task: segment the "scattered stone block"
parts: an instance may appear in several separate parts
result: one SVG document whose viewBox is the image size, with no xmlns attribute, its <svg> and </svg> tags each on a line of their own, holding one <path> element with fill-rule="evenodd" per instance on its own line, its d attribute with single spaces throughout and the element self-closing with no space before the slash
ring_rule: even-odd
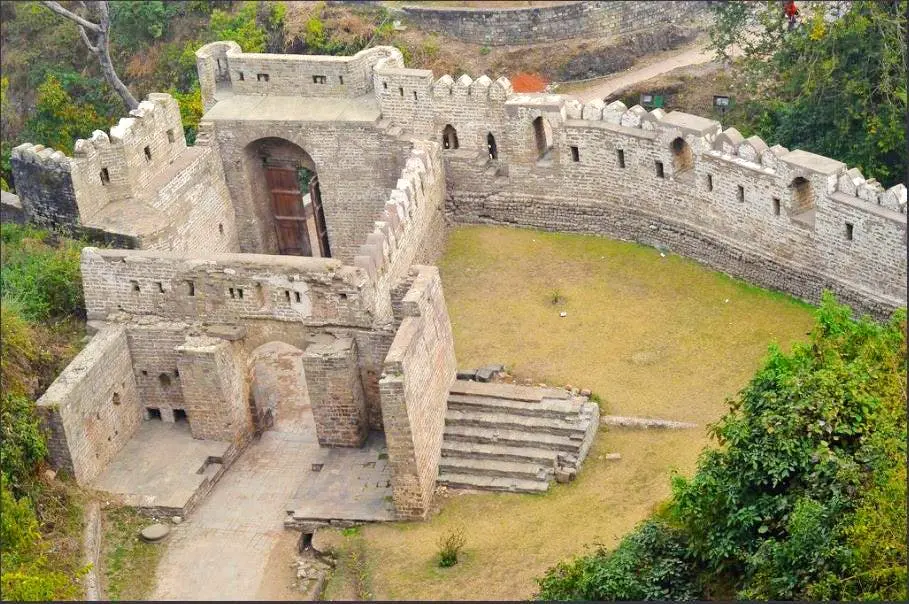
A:
<svg viewBox="0 0 909 604">
<path fill-rule="evenodd" d="M 484 367 L 479 369 L 476 373 L 476 377 L 477 381 L 484 382 L 489 382 L 496 373 L 497 372 L 493 371 L 488 367 Z"/>
<path fill-rule="evenodd" d="M 561 311 L 559 314 L 559 316 L 563 318 L 568 316 L 566 311 Z"/>
<path fill-rule="evenodd" d="M 621 454 L 619 453 L 609 453 L 604 456 L 604 460 L 611 461 L 616 461 L 621 459 Z"/>
<path fill-rule="evenodd" d="M 475 380 L 477 372 L 476 370 L 459 370 L 456 374 L 456 379 L 463 380 Z"/>
<path fill-rule="evenodd" d="M 158 542 L 164 539 L 170 533 L 170 527 L 164 524 L 156 523 L 144 528 L 140 532 L 140 537 L 147 542 Z"/>
<path fill-rule="evenodd" d="M 176 525 L 178 525 L 182 523 L 183 519 L 181 516 L 176 515 L 171 518 L 172 523 Z"/>
<path fill-rule="evenodd" d="M 585 397 L 589 397 L 592 395 L 592 391 L 589 389 L 584 389 L 580 390 L 580 395 Z"/>
</svg>

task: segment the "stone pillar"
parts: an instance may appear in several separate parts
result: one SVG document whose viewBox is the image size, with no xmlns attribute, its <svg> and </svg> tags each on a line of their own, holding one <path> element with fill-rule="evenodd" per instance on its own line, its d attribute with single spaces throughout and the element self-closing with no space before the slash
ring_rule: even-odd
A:
<svg viewBox="0 0 909 604">
<path fill-rule="evenodd" d="M 363 391 L 357 359 L 357 349 L 355 341 L 350 338 L 338 338 L 329 343 L 314 343 L 307 348 L 303 357 L 304 369 L 319 445 L 330 447 L 362 447 L 367 435 L 368 423 L 365 397 Z"/>
<path fill-rule="evenodd" d="M 243 440 L 251 433 L 252 425 L 245 393 L 244 372 L 232 346 L 228 341 L 208 336 L 189 336 L 182 345 L 175 347 L 178 354 L 177 364 L 180 372 L 185 409 L 192 433 L 194 438 L 228 441 Z"/>
</svg>

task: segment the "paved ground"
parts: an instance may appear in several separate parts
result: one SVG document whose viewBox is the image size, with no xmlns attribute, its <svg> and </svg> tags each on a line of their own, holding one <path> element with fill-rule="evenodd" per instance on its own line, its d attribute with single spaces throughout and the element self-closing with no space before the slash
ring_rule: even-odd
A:
<svg viewBox="0 0 909 604">
<path fill-rule="evenodd" d="M 148 420 L 141 423 L 139 428 L 108 466 L 91 484 L 94 489 L 119 495 L 124 504 L 152 507 L 181 509 L 208 477 L 217 470 L 216 463 L 207 471 L 200 473 L 210 457 L 221 458 L 231 445 L 227 442 L 193 439 L 187 422 L 167 423 L 157 420 Z"/>
<path fill-rule="evenodd" d="M 386 486 L 388 471 L 378 458 L 384 452 L 384 441 L 379 437 L 371 437 L 367 450 L 323 449 L 318 446 L 312 421 L 302 421 L 312 414 L 306 407 L 294 418 L 278 412 L 275 430 L 267 431 L 243 453 L 186 521 L 173 528 L 157 571 L 157 584 L 151 600 L 249 600 L 264 597 L 272 599 L 291 597 L 288 590 L 272 584 L 277 580 L 289 582 L 293 577 L 281 572 L 293 559 L 296 536 L 283 528 L 283 521 L 292 502 L 295 510 L 332 512 L 331 518 L 343 513 L 354 513 L 362 517 L 380 513 L 392 504 L 385 499 L 390 492 Z M 318 473 L 312 470 L 313 463 L 325 464 Z M 363 467 L 374 460 L 375 466 Z"/>
</svg>

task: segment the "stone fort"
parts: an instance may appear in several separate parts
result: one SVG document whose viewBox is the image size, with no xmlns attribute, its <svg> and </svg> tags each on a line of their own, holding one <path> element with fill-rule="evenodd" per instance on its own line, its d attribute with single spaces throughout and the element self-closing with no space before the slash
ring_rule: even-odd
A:
<svg viewBox="0 0 909 604">
<path fill-rule="evenodd" d="M 33 223 L 103 240 L 108 247 L 86 247 L 82 254 L 82 276 L 92 340 L 38 402 L 50 437 L 51 460 L 84 484 L 99 485 L 148 423 L 187 425 L 192 441 L 220 444 L 206 453 L 191 495 L 172 505 L 147 494 L 133 493 L 136 505 L 186 510 L 254 436 L 287 418 L 286 401 L 306 392 L 318 447 L 355 450 L 377 432 L 384 436 L 393 518 L 425 517 L 437 484 L 541 491 L 556 472 L 577 471 L 597 427 L 597 405 L 565 391 L 500 386 L 457 380 L 452 334 L 438 271 L 433 265 L 451 223 L 489 223 L 593 234 L 665 248 L 751 282 L 815 302 L 826 288 L 857 310 L 881 317 L 906 303 L 906 187 L 886 188 L 836 160 L 763 142 L 700 116 L 597 101 L 584 104 L 563 95 L 514 93 L 507 78 L 433 76 L 432 71 L 407 68 L 398 49 L 378 46 L 349 57 L 247 54 L 234 42 L 214 42 L 195 53 L 205 110 L 194 145 L 187 145 L 176 101 L 166 94 L 152 94 L 113 128 L 77 142 L 73 156 L 27 143 L 14 149 L 12 163 L 21 211 Z M 289 523 L 319 519 L 288 507 Z"/>
</svg>

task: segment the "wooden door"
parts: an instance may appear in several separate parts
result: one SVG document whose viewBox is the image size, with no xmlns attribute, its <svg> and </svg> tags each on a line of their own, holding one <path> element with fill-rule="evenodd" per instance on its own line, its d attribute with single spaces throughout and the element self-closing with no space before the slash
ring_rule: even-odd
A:
<svg viewBox="0 0 909 604">
<path fill-rule="evenodd" d="M 278 253 L 284 255 L 313 256 L 306 223 L 306 215 L 297 175 L 297 169 L 290 167 L 265 166 L 266 181 L 271 195 L 273 213 L 278 243 Z"/>
<path fill-rule="evenodd" d="M 310 181 L 309 186 L 310 197 L 313 208 L 313 213 L 318 238 L 318 242 L 321 256 L 326 258 L 331 257 L 326 224 L 318 181 L 318 177 L 314 176 Z"/>
</svg>

